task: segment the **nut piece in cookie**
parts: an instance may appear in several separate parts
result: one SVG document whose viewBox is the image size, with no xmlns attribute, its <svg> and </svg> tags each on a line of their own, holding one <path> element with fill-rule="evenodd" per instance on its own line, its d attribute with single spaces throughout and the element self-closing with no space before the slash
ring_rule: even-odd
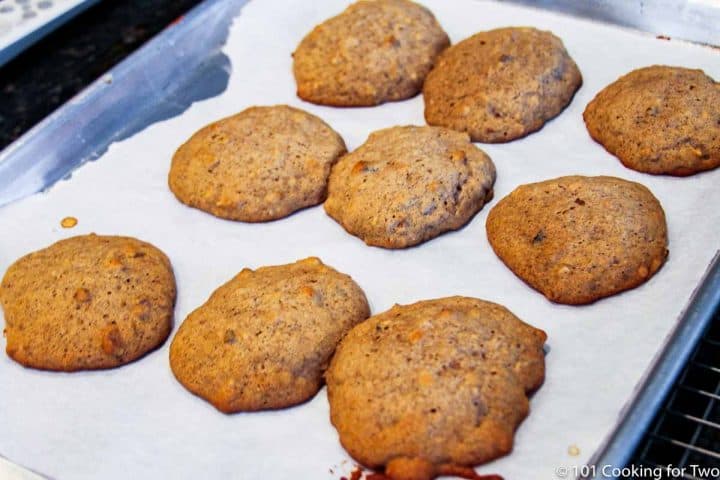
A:
<svg viewBox="0 0 720 480">
<path fill-rule="evenodd" d="M 9 267 L 0 285 L 0 299 L 4 312 L 8 356 L 25 366 L 46 370 L 69 371 L 109 368 L 129 363 L 162 344 L 171 330 L 176 290 L 175 281 L 170 261 L 158 248 L 134 238 L 90 234 L 61 240 L 48 247 L 22 257 Z"/>
<path fill-rule="evenodd" d="M 399 306 L 374 316 L 352 329 L 341 343 L 326 374 L 331 420 L 339 434 L 342 445 L 358 461 L 369 468 L 382 469 L 392 479 L 428 480 L 443 474 L 454 474 L 511 452 L 515 430 L 529 412 L 528 394 L 541 386 L 545 371 L 543 347 L 546 333 L 523 322 L 501 305 L 469 297 L 450 297 Z"/>
<path fill-rule="evenodd" d="M 369 309 L 364 293 L 351 278 L 325 265 L 318 258 L 308 258 L 292 264 L 243 270 L 231 280 L 217 289 L 205 303 L 190 314 L 182 324 L 172 342 L 170 350 L 170 365 L 177 379 L 191 392 L 205 399 L 224 412 L 252 411 L 288 407 L 311 399 L 323 385 L 322 376 L 339 341 L 352 327 L 369 316 Z"/>
<path fill-rule="evenodd" d="M 603 89 L 587 106 L 583 115 L 587 129 L 593 139 L 605 147 L 607 151 L 619 158 L 626 167 L 645 173 L 685 176 L 720 167 L 720 85 L 702 71 L 678 67 L 662 66 L 651 66 L 631 71 Z"/>
<path fill-rule="evenodd" d="M 441 55 L 424 83 L 425 117 L 428 124 L 442 126 L 469 133 L 473 141 L 492 143 L 511 141 L 538 130 L 549 120 L 555 117 L 567 106 L 582 83 L 580 71 L 565 49 L 561 40 L 552 33 L 526 27 L 511 27 L 478 33 L 449 48 Z"/>
<path fill-rule="evenodd" d="M 431 12 L 424 7 L 409 0 L 363 0 L 350 5 L 345 11 L 315 27 L 301 42 L 294 53 L 293 71 L 297 84 L 297 93 L 300 98 L 318 104 L 337 106 L 372 106 L 385 102 L 405 99 L 416 95 L 421 89 L 425 78 L 438 54 L 449 45 L 449 39 Z"/>
<path fill-rule="evenodd" d="M 225 219 L 253 222 L 261 222 L 282 218 L 300 209 L 321 203 L 325 200 L 327 179 L 332 166 L 346 150 L 343 139 L 329 126 L 315 115 L 284 105 L 266 107 L 251 107 L 238 114 L 213 123 L 201 129 L 179 148 L 173 157 L 169 177 L 169 187 L 181 202 Z"/>
<path fill-rule="evenodd" d="M 494 165 L 486 154 L 471 143 L 467 134 L 439 127 L 404 126 L 385 129 L 373 132 L 362 146 L 341 158 L 333 168 L 329 182 L 329 194 L 324 206 L 327 213 L 352 234 L 364 240 L 367 244 L 389 248 L 404 248 L 418 244 L 451 230 L 459 229 L 475 215 L 491 197 L 496 174 Z"/>
<path fill-rule="evenodd" d="M 602 176 L 595 177 L 569 176 L 520 186 L 500 201 L 489 213 L 486 225 L 488 239 L 496 254 L 516 275 L 554 302 L 568 304 L 585 304 L 635 287 L 647 281 L 664 263 L 668 254 L 667 226 L 663 209 L 651 192 L 643 185 L 618 178 Z"/>
</svg>

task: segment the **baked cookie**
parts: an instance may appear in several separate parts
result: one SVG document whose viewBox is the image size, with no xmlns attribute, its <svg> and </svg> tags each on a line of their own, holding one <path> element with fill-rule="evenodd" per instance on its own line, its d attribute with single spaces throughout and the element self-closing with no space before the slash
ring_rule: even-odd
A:
<svg viewBox="0 0 720 480">
<path fill-rule="evenodd" d="M 338 432 L 343 446 L 358 462 L 375 469 L 385 468 L 385 473 L 392 479 L 428 480 L 442 474 L 452 474 L 511 452 L 515 430 L 529 412 L 528 393 L 540 387 L 544 378 L 544 352 L 545 332 L 526 324 L 501 305 L 469 297 L 448 297 L 402 306 L 396 305 L 388 311 L 374 316 L 352 329 L 341 343 L 326 374 L 331 420 Z"/>
<path fill-rule="evenodd" d="M 255 271 L 246 269 L 214 292 L 206 303 L 191 313 L 179 328 L 170 348 L 170 365 L 177 379 L 191 392 L 205 399 L 223 412 L 252 411 L 287 407 L 306 401 L 315 395 L 323 383 L 322 376 L 339 341 L 353 326 L 369 317 L 369 309 L 364 293 L 351 278 L 325 265 L 318 258 L 308 258 L 292 264 L 259 268 Z"/>
<path fill-rule="evenodd" d="M 70 371 L 109 368 L 129 363 L 162 344 L 171 330 L 176 289 L 172 267 L 167 257 L 157 247 L 133 238 L 90 234 L 61 240 L 48 247 L 22 257 L 9 267 L 0 285 L 0 299 L 4 312 L 8 355 L 23 366 L 49 370 Z"/>
<path fill-rule="evenodd" d="M 364 240 L 367 244 L 389 248 L 403 248 L 418 244 L 449 230 L 458 229 L 468 222 L 492 196 L 492 188 L 496 176 L 494 164 L 486 154 L 471 143 L 467 134 L 436 127 L 405 126 L 385 129 L 373 132 L 362 146 L 341 158 L 331 172 L 328 198 L 324 205 L 326 212 L 352 234 Z"/>
<path fill-rule="evenodd" d="M 327 20 L 313 29 L 301 42 L 294 53 L 293 71 L 297 84 L 297 95 L 304 100 L 319 104 L 337 106 L 372 106 L 388 101 L 402 100 L 414 96 L 421 90 L 425 77 L 430 70 L 438 54 L 449 45 L 449 38 L 428 9 L 408 0 L 357 1 L 339 15 Z"/>
<path fill-rule="evenodd" d="M 326 195 L 326 184 L 331 167 L 346 150 L 343 139 L 321 119 L 304 111 L 284 105 L 266 107 L 251 107 L 238 114 L 208 125 L 196 133 L 178 149 L 173 158 L 169 176 L 170 189 L 181 202 L 225 219 L 253 222 L 261 222 L 282 218 L 302 208 L 322 203 Z"/>
<path fill-rule="evenodd" d="M 596 177 L 568 176 L 532 184 L 522 185 L 500 201 L 489 213 L 486 225 L 488 239 L 496 254 L 514 273 L 553 302 L 568 304 L 585 304 L 635 287 L 647 281 L 664 263 L 668 254 L 667 228 L 664 212 L 659 202 L 647 188 L 640 184 L 613 177 L 600 176 Z"/>
<path fill-rule="evenodd" d="M 582 83 L 582 78 L 577 66 L 565 49 L 561 40 L 552 33 L 531 28 L 510 27 L 478 33 L 447 49 L 439 58 L 424 85 L 425 117 L 428 124 L 443 126 L 469 133 L 473 141 L 492 143 L 512 141 L 539 129 L 549 120 L 556 116 L 567 106 Z"/>
<path fill-rule="evenodd" d="M 684 176 L 715 168 L 720 165 L 720 85 L 702 71 L 670 66 L 650 66 L 630 72 L 603 89 L 586 107 L 583 117 L 591 137 L 619 159 L 627 167 L 644 173 Z"/>
</svg>

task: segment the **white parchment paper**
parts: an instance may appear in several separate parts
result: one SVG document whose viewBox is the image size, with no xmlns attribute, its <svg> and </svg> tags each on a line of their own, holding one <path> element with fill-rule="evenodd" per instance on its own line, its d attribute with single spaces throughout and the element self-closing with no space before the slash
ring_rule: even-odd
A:
<svg viewBox="0 0 720 480">
<path fill-rule="evenodd" d="M 90 232 L 129 235 L 154 243 L 171 257 L 178 281 L 176 326 L 217 287 L 245 267 L 279 264 L 314 255 L 351 276 L 364 288 L 375 314 L 399 303 L 459 294 L 503 303 L 522 319 L 548 332 L 547 381 L 532 400 L 530 416 L 517 431 L 515 452 L 478 470 L 503 474 L 506 479 L 554 479 L 557 466 L 582 465 L 599 446 L 686 303 L 720 243 L 720 170 L 682 179 L 645 175 L 625 168 L 588 137 L 580 114 L 597 91 L 631 69 L 657 63 L 701 68 L 720 79 L 720 52 L 531 9 L 482 1 L 425 0 L 455 43 L 478 31 L 509 25 L 532 25 L 559 34 L 582 71 L 585 83 L 569 107 L 539 132 L 509 144 L 482 146 L 497 165 L 496 200 L 520 184 L 569 174 L 614 175 L 646 184 L 667 210 L 671 257 L 659 273 L 642 287 L 583 307 L 556 306 L 518 280 L 495 256 L 486 240 L 484 224 L 491 203 L 465 228 L 412 249 L 393 251 L 369 247 L 343 231 L 319 206 L 265 225 L 227 222 L 179 204 L 165 185 L 173 150 L 201 126 L 255 104 L 289 103 L 321 116 L 343 135 L 350 149 L 358 147 L 372 130 L 399 124 L 424 124 L 422 97 L 372 108 L 338 109 L 307 104 L 296 98 L 290 55 L 303 35 L 319 22 L 345 8 L 342 0 L 251 1 L 236 20 L 225 48 L 234 68 L 227 91 L 112 147 L 100 160 L 87 164 L 48 191 L 0 209 L 0 272 L 21 255 L 66 237 Z M 276 412 L 224 415 L 188 392 L 173 378 L 168 361 L 169 340 L 161 349 L 126 367 L 104 371 L 64 374 L 25 369 L 0 354 L 0 455 L 59 479 L 112 478 L 196 478 L 301 479 L 337 478 L 353 468 L 329 421 L 325 390 L 305 405 Z M 70 214 L 80 220 L 75 229 L 61 230 L 59 221 Z M 569 445 L 578 445 L 581 455 L 570 457 Z"/>
</svg>

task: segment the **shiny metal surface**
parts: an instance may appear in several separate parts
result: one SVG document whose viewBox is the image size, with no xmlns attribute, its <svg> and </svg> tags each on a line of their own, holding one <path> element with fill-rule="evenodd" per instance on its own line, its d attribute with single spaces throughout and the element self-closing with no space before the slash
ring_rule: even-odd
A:
<svg viewBox="0 0 720 480">
<path fill-rule="evenodd" d="M 706 327 L 712 320 L 714 314 L 720 307 L 720 252 L 714 260 L 667 341 L 661 352 L 657 355 L 648 373 L 624 409 L 618 423 L 604 443 L 588 464 L 587 474 L 581 475 L 580 480 L 616 478 L 606 474 L 613 471 L 605 466 L 626 467 L 634 451 L 684 366 Z M 681 39 L 713 46 L 720 46 L 720 0 L 497 0 L 515 3 L 636 29 L 660 36 Z"/>
<path fill-rule="evenodd" d="M 229 32 L 229 26 L 247 0 L 206 0 L 173 25 L 158 35 L 0 153 L 0 206 L 47 188 L 85 162 L 99 158 L 110 144 L 128 137 L 157 121 L 179 115 L 196 101 L 215 96 L 225 90 L 231 71 L 230 61 L 221 51 Z M 44 476 L 9 461 L 0 455 L 0 479 L 35 480 Z"/>
<path fill-rule="evenodd" d="M 100 0 L 66 0 L 22 1 L 0 0 L 0 43 L 0 67 L 7 63 L 35 43 L 92 6 Z M 13 18 L 10 22 L 8 17 Z"/>
<path fill-rule="evenodd" d="M 98 158 L 112 142 L 125 138 L 159 120 L 180 114 L 195 101 L 217 95 L 225 89 L 231 68 L 230 61 L 220 50 L 226 38 L 230 24 L 247 0 L 206 0 L 178 23 L 162 33 L 0 153 L 0 206 L 47 188 L 86 161 Z M 624 465 L 703 330 L 720 304 L 720 261 L 717 257 L 643 383 L 625 411 L 622 421 L 591 462 L 596 465 Z M 608 22 L 662 35 L 720 46 L 720 0 L 593 0 L 503 0 Z M 597 475 L 581 478 L 607 478 Z"/>
<path fill-rule="evenodd" d="M 160 34 L 107 73 L 0 153 L 0 206 L 49 187 L 86 161 L 98 158 L 112 142 L 121 140 L 157 121 L 180 114 L 195 101 L 217 95 L 225 89 L 230 73 L 230 61 L 220 50 L 227 37 L 230 22 L 248 0 L 207 0 L 194 9 L 178 22 Z"/>
<path fill-rule="evenodd" d="M 635 29 L 659 35 L 711 45 L 720 46 L 720 0 L 498 0 L 510 3 L 515 3 L 591 19 Z"/>
<path fill-rule="evenodd" d="M 700 285 L 695 292 L 663 349 L 657 356 L 648 374 L 636 392 L 635 396 L 624 410 L 621 423 L 617 425 L 607 441 L 594 456 L 588 464 L 593 466 L 581 480 L 615 478 L 606 474 L 612 470 L 606 466 L 623 467 L 627 465 L 637 445 L 675 381 L 705 329 L 711 321 L 715 312 L 720 304 L 720 251 L 715 257 Z"/>
<path fill-rule="evenodd" d="M 219 51 L 225 40 L 231 20 L 248 0 L 206 0 L 173 26 L 156 37 L 0 153 L 0 206 L 48 187 L 86 161 L 98 158 L 112 142 L 125 138 L 156 121 L 179 114 L 193 102 L 219 94 L 225 89 L 230 72 L 230 61 Z M 527 5 L 595 19 L 706 43 L 720 44 L 720 0 L 498 0 Z"/>
</svg>

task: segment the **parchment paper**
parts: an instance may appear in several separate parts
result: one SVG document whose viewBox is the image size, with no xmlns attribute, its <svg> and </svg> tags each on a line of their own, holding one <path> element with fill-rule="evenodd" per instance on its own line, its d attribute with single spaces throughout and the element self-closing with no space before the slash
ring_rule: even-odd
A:
<svg viewBox="0 0 720 480">
<path fill-rule="evenodd" d="M 372 130 L 399 124 L 423 124 L 422 97 L 372 108 L 340 109 L 310 105 L 296 98 L 290 55 L 301 38 L 316 24 L 344 9 L 345 2 L 338 0 L 251 1 L 236 20 L 225 48 L 234 68 L 227 91 L 110 148 L 102 158 L 84 166 L 49 191 L 0 209 L 0 272 L 19 256 L 66 237 L 91 232 L 137 236 L 162 248 L 172 259 L 179 287 L 175 327 L 217 287 L 245 267 L 279 264 L 314 255 L 351 276 L 363 287 L 376 314 L 395 304 L 459 294 L 501 302 L 524 320 L 548 332 L 547 381 L 531 401 L 531 414 L 518 430 L 513 454 L 478 469 L 503 474 L 506 479 L 554 479 L 557 466 L 584 464 L 603 440 L 699 281 L 720 242 L 720 170 L 682 179 L 646 175 L 628 170 L 588 137 L 580 113 L 597 91 L 631 69 L 657 63 L 703 68 L 709 75 L 720 79 L 720 52 L 522 7 L 477 1 L 425 0 L 455 43 L 475 32 L 508 25 L 531 25 L 557 33 L 581 68 L 585 83 L 568 109 L 539 132 L 505 145 L 482 145 L 497 165 L 496 200 L 519 184 L 570 174 L 613 175 L 643 183 L 659 198 L 668 216 L 671 254 L 665 267 L 644 286 L 585 307 L 556 306 L 518 280 L 494 255 L 486 239 L 484 224 L 490 206 L 484 208 L 467 227 L 408 250 L 392 251 L 369 247 L 347 233 L 318 206 L 268 224 L 247 224 L 224 221 L 178 203 L 165 185 L 171 157 L 178 145 L 201 126 L 251 105 L 287 103 L 319 115 L 342 134 L 351 150 L 361 144 Z M 325 389 L 305 405 L 275 412 L 225 415 L 186 391 L 173 377 L 168 364 L 169 341 L 157 351 L 128 366 L 106 371 L 66 374 L 27 370 L 0 354 L 0 455 L 56 478 L 196 478 L 301 479 L 337 478 L 353 468 L 329 422 Z M 70 214 L 80 220 L 75 229 L 61 230 L 59 221 Z M 577 444 L 582 454 L 571 457 L 568 446 Z"/>
</svg>

